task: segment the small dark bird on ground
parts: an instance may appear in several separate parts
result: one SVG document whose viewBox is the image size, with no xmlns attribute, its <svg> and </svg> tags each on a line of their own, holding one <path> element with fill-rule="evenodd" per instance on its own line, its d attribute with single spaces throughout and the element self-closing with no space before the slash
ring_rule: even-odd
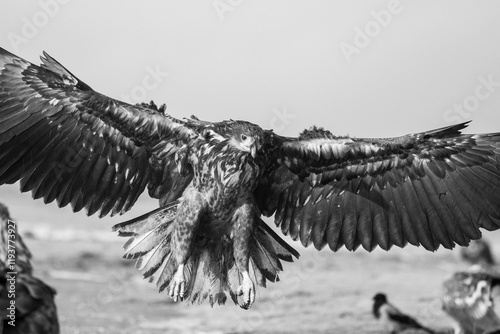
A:
<svg viewBox="0 0 500 334">
<path fill-rule="evenodd" d="M 499 306 L 500 304 L 500 274 L 491 269 L 483 268 L 472 268 L 467 271 L 455 273 L 452 277 L 443 283 L 443 287 L 442 308 L 450 317 L 456 321 L 457 325 L 455 333 L 464 334 L 483 334 L 485 331 L 489 333 L 496 333 L 490 331 L 500 328 Z"/>
<path fill-rule="evenodd" d="M 425 327 L 413 318 L 405 314 L 400 311 L 395 307 L 389 303 L 385 294 L 381 293 L 377 293 L 374 297 L 373 312 L 374 317 L 384 323 L 384 324 L 391 334 L 401 333 L 402 332 L 409 329 L 413 329 L 422 330 L 432 334 L 435 333 L 434 331 Z"/>
<path fill-rule="evenodd" d="M 16 225 L 11 219 L 6 206 L 0 203 L 0 321 L 0 334 L 59 334 L 59 326 L 56 306 L 54 300 L 55 290 L 40 280 L 32 276 L 31 254 L 17 230 Z M 15 249 L 15 257 L 12 256 Z"/>
<path fill-rule="evenodd" d="M 491 266 L 495 264 L 494 258 L 493 258 L 489 243 L 485 239 L 475 240 L 471 241 L 468 247 L 461 248 L 460 253 L 462 259 L 472 265 L 476 265 Z"/>
</svg>

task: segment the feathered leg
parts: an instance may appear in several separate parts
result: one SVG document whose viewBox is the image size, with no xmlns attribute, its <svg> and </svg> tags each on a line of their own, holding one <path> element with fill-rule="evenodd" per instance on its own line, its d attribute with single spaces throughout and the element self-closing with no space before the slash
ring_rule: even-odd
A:
<svg viewBox="0 0 500 334">
<path fill-rule="evenodd" d="M 183 300 L 186 292 L 186 280 L 184 274 L 184 266 L 191 255 L 193 243 L 197 233 L 200 220 L 206 206 L 206 201 L 204 196 L 194 189 L 187 189 L 184 193 L 183 198 L 178 207 L 177 215 L 175 219 L 175 224 L 172 241 L 172 251 L 175 261 L 178 266 L 170 284 L 169 295 L 174 301 Z"/>
<path fill-rule="evenodd" d="M 239 306 L 245 309 L 249 309 L 255 300 L 255 286 L 249 275 L 249 265 L 250 243 L 252 238 L 254 217 L 251 205 L 245 204 L 235 211 L 233 218 L 232 236 L 233 242 L 233 249 L 236 265 L 242 277 L 241 285 L 237 288 L 237 295 L 243 297 L 238 302 Z"/>
</svg>

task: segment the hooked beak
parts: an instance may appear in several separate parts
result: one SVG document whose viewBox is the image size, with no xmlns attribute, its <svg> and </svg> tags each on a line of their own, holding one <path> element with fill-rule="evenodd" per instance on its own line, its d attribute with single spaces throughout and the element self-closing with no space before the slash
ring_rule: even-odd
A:
<svg viewBox="0 0 500 334">
<path fill-rule="evenodd" d="M 262 145 L 262 144 L 260 140 L 256 140 L 251 144 L 250 148 L 250 152 L 251 156 L 255 159 L 257 158 L 258 152 L 261 149 Z"/>
<path fill-rule="evenodd" d="M 250 149 L 250 153 L 253 158 L 255 159 L 257 154 L 257 147 L 256 143 L 253 143 Z"/>
</svg>

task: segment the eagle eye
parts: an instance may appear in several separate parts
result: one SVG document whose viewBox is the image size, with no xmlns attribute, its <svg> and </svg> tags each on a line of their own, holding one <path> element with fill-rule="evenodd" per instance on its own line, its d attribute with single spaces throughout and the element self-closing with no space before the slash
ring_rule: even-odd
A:
<svg viewBox="0 0 500 334">
<path fill-rule="evenodd" d="M 241 140 L 243 140 L 243 141 L 247 139 L 247 136 L 243 134 L 241 136 Z"/>
</svg>

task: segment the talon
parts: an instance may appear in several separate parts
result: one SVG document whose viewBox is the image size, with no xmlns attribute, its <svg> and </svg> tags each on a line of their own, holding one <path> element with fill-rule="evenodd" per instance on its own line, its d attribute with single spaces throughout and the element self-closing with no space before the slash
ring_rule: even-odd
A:
<svg viewBox="0 0 500 334">
<path fill-rule="evenodd" d="M 237 296 L 242 296 L 241 301 L 242 302 L 238 301 L 239 306 L 244 309 L 248 309 L 251 307 L 255 300 L 255 287 L 253 282 L 250 278 L 248 274 L 248 272 L 243 272 L 243 280 L 242 284 L 238 287 L 237 292 Z"/>
<path fill-rule="evenodd" d="M 185 282 L 183 270 L 184 269 L 184 265 L 179 265 L 178 269 L 177 270 L 174 275 L 170 284 L 169 295 L 173 300 L 176 303 L 179 299 L 183 301 L 185 293 Z"/>
</svg>

